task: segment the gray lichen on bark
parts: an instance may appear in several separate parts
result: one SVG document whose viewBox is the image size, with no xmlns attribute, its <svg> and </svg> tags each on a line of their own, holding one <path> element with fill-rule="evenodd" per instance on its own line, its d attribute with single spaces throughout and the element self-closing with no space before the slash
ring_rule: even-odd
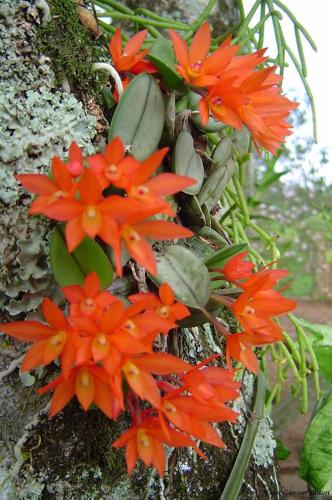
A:
<svg viewBox="0 0 332 500">
<path fill-rule="evenodd" d="M 131 477 L 127 477 L 123 451 L 113 449 L 110 444 L 129 424 L 127 415 L 123 415 L 116 423 L 109 420 L 97 410 L 84 413 L 74 401 L 58 416 L 52 419 L 40 414 L 50 396 L 34 396 L 34 387 L 24 387 L 15 371 L 1 381 L 0 450 L 2 461 L 0 468 L 0 498 L 35 499 L 51 498 L 86 499 L 102 498 L 113 499 L 186 498 L 207 499 L 218 498 L 231 470 L 244 427 L 233 430 L 226 424 L 219 427 L 228 448 L 221 450 L 202 445 L 208 458 L 205 463 L 189 450 L 168 450 L 168 468 L 164 479 L 159 479 L 153 470 L 148 470 L 140 464 Z M 66 155 L 71 140 L 76 140 L 86 153 L 92 152 L 95 132 L 95 118 L 87 113 L 76 98 L 55 88 L 55 79 L 48 60 L 38 51 L 36 29 L 43 13 L 28 1 L 3 0 L 0 10 L 0 31 L 3 54 L 0 59 L 3 81 L 0 86 L 0 128 L 2 143 L 0 147 L 1 209 L 0 221 L 1 241 L 1 298 L 5 316 L 33 312 L 38 306 L 43 295 L 56 293 L 48 265 L 48 239 L 51 226 L 42 219 L 27 217 L 27 207 L 31 198 L 18 185 L 14 177 L 19 172 L 45 172 L 53 155 Z M 220 343 L 213 328 L 205 324 L 203 327 L 179 330 L 170 335 L 168 346 L 190 362 L 196 362 L 211 354 Z M 277 498 L 275 470 L 271 454 L 258 465 L 252 460 L 239 498 L 266 498 L 266 487 L 273 498 Z M 2 352 L 21 355 L 20 347 L 15 343 L 1 340 Z M 5 353 L 1 359 L 1 369 L 8 367 L 11 359 Z M 37 372 L 37 379 L 52 375 L 50 370 Z M 26 432 L 25 427 L 35 419 L 35 428 Z M 21 450 L 17 445 L 22 437 L 26 438 Z M 17 472 L 18 459 L 24 462 Z M 239 401 L 238 408 L 243 412 L 243 404 Z M 264 480 L 259 484 L 257 473 Z M 248 388 L 249 405 L 251 396 Z"/>
</svg>

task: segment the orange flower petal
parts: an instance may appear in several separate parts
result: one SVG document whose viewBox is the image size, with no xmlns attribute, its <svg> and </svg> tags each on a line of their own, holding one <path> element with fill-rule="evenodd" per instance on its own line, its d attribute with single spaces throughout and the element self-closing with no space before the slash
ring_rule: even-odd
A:
<svg viewBox="0 0 332 500">
<path fill-rule="evenodd" d="M 128 441 L 125 452 L 125 457 L 127 466 L 128 474 L 130 476 L 136 464 L 138 457 L 138 453 L 136 441 L 136 437 Z"/>
<path fill-rule="evenodd" d="M 65 232 L 66 240 L 69 252 L 72 252 L 81 242 L 85 236 L 85 232 L 82 226 L 81 217 L 79 217 L 69 221 L 66 226 Z"/>
<path fill-rule="evenodd" d="M 194 36 L 192 40 L 189 50 L 189 60 L 190 64 L 202 63 L 208 54 L 210 49 L 211 41 L 211 32 L 209 24 L 206 21 L 200 28 Z"/>
<path fill-rule="evenodd" d="M 81 405 L 86 412 L 92 403 L 94 399 L 95 391 L 95 385 L 94 378 L 88 369 L 82 367 L 78 372 L 76 376 L 75 383 L 75 392 L 78 399 Z"/>
<path fill-rule="evenodd" d="M 169 30 L 169 34 L 173 43 L 175 53 L 176 57 L 177 60 L 182 67 L 186 67 L 189 66 L 189 61 L 188 50 L 186 42 L 178 35 L 178 33 L 172 30 Z"/>
<path fill-rule="evenodd" d="M 144 236 L 148 236 L 157 240 L 169 240 L 179 238 L 187 238 L 193 236 L 193 232 L 184 227 L 172 222 L 155 220 L 150 220 L 152 221 L 147 221 L 134 225 L 133 229 Z"/>
<path fill-rule="evenodd" d="M 58 190 L 57 186 L 48 176 L 39 174 L 20 174 L 15 176 L 18 181 L 29 191 L 36 194 L 41 195 L 49 195 L 53 193 Z"/>
<path fill-rule="evenodd" d="M 159 296 L 161 300 L 164 304 L 168 306 L 172 306 L 174 302 L 175 298 L 174 292 L 173 290 L 168 283 L 164 283 L 160 286 L 159 291 Z"/>
<path fill-rule="evenodd" d="M 73 397 L 75 393 L 75 380 L 73 376 L 71 378 L 57 386 L 51 401 L 50 415 L 53 416 L 60 412 L 69 402 Z"/>
<path fill-rule="evenodd" d="M 52 174 L 60 190 L 66 191 L 70 191 L 73 185 L 72 179 L 69 172 L 66 164 L 57 156 L 52 158 L 52 167 L 51 165 Z"/>
<path fill-rule="evenodd" d="M 23 341 L 25 342 L 32 341 L 36 341 L 43 340 L 54 334 L 54 329 L 48 326 L 36 321 L 18 321 L 11 323 L 0 323 L 0 330 L 8 335 Z"/>
<path fill-rule="evenodd" d="M 114 65 L 121 58 L 122 54 L 122 36 L 120 28 L 117 28 L 110 42 L 109 47 L 109 48 L 113 61 Z"/>
<path fill-rule="evenodd" d="M 139 185 L 144 184 L 147 179 L 151 176 L 160 165 L 163 159 L 167 153 L 169 149 L 168 147 L 160 149 L 154 153 L 143 162 L 137 170 L 133 177 L 132 183 L 135 185 Z"/>
<path fill-rule="evenodd" d="M 100 184 L 97 179 L 96 175 L 92 169 L 87 169 L 84 173 L 79 183 L 79 191 L 82 202 L 87 205 L 97 205 L 102 198 L 101 188 Z"/>
<path fill-rule="evenodd" d="M 66 330 L 68 327 L 68 323 L 64 315 L 57 305 L 53 303 L 48 297 L 43 299 L 42 306 L 42 311 L 44 317 L 51 326 L 57 330 Z"/>
<path fill-rule="evenodd" d="M 140 50 L 145 38 L 147 34 L 147 30 L 142 30 L 129 39 L 129 40 L 126 45 L 124 51 L 127 55 L 131 55 L 138 52 Z"/>
<path fill-rule="evenodd" d="M 160 392 L 157 386 L 155 379 L 148 373 L 138 369 L 134 363 L 128 361 L 124 366 L 123 369 L 127 382 L 131 388 L 141 399 L 145 399 L 151 403 L 154 407 L 159 408 L 161 400 L 160 399 Z"/>
<path fill-rule="evenodd" d="M 50 218 L 60 221 L 65 221 L 73 219 L 81 215 L 84 208 L 80 202 L 73 199 L 65 198 L 58 201 L 49 206 L 45 207 L 43 213 Z"/>
<path fill-rule="evenodd" d="M 144 184 L 154 195 L 158 196 L 162 196 L 171 195 L 183 190 L 183 189 L 192 185 L 196 184 L 195 180 L 191 178 L 186 176 L 182 176 L 170 173 L 164 173 L 153 177 Z"/>
<path fill-rule="evenodd" d="M 43 340 L 36 343 L 30 347 L 25 356 L 21 367 L 21 371 L 28 371 L 44 364 L 43 359 L 43 351 L 47 340 Z"/>
<path fill-rule="evenodd" d="M 146 371 L 151 372 L 158 375 L 165 375 L 173 373 L 177 373 L 176 374 L 185 372 L 193 368 L 189 364 L 177 357 L 167 353 L 159 352 L 155 352 L 157 353 L 142 355 L 135 359 L 135 365 L 139 368 Z"/>
</svg>

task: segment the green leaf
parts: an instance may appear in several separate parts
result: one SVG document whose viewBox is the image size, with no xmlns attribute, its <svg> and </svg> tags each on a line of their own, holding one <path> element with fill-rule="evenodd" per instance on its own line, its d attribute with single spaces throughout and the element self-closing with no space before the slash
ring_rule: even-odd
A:
<svg viewBox="0 0 332 500">
<path fill-rule="evenodd" d="M 329 491 L 332 487 L 332 428 L 331 424 L 332 418 L 332 396 L 331 394 L 320 408 L 311 421 L 304 437 L 304 446 L 302 450 L 301 455 L 299 474 L 301 478 L 307 481 L 314 490 L 319 491 Z"/>
<path fill-rule="evenodd" d="M 307 330 L 311 333 L 309 339 L 314 347 L 319 346 L 332 346 L 332 326 L 321 324 L 312 323 L 300 317 L 297 317 L 297 321 Z"/>
<path fill-rule="evenodd" d="M 319 367 L 319 374 L 323 377 L 330 383 L 332 383 L 332 346 L 318 346 L 313 348 Z"/>
<path fill-rule="evenodd" d="M 213 255 L 208 257 L 204 262 L 204 263 L 208 269 L 212 269 L 216 268 L 223 267 L 230 257 L 244 251 L 248 248 L 246 244 L 238 244 L 230 247 L 224 248 L 213 253 Z"/>
<path fill-rule="evenodd" d="M 231 158 L 232 152 L 232 142 L 230 138 L 229 137 L 226 137 L 222 138 L 213 151 L 212 157 L 213 161 L 216 165 L 221 165 Z"/>
<path fill-rule="evenodd" d="M 167 282 L 173 289 L 178 300 L 193 308 L 199 309 L 208 302 L 210 294 L 210 280 L 208 270 L 196 255 L 189 250 L 176 244 L 167 248 L 165 254 L 156 254 L 157 268 L 157 274 L 156 281 L 160 284 Z"/>
<path fill-rule="evenodd" d="M 50 244 L 50 261 L 53 274 L 60 287 L 72 285 L 82 285 L 86 275 L 93 271 L 97 273 L 101 281 L 102 288 L 106 288 L 112 282 L 113 274 L 113 270 L 110 262 L 102 248 L 93 240 L 85 238 L 79 246 L 71 253 L 69 253 L 64 236 L 59 228 L 56 228 L 52 234 Z"/>
<path fill-rule="evenodd" d="M 204 203 L 210 211 L 212 210 L 221 197 L 230 179 L 236 171 L 237 166 L 233 159 L 230 157 L 231 149 L 231 144 L 230 139 L 227 137 L 222 139 L 215 149 L 212 157 L 214 161 L 214 165 L 208 175 L 198 195 L 198 200 L 202 206 Z"/>
<path fill-rule="evenodd" d="M 276 449 L 276 456 L 278 460 L 286 460 L 290 454 L 292 452 L 288 449 L 287 449 L 279 438 L 277 438 L 276 441 L 277 444 Z"/>
<path fill-rule="evenodd" d="M 202 123 L 200 114 L 198 110 L 198 103 L 201 97 L 199 94 L 193 92 L 189 92 L 188 97 L 188 106 L 193 112 L 190 117 L 191 122 L 198 128 L 203 131 L 208 132 L 218 132 L 226 128 L 226 126 L 213 118 L 209 118 L 207 124 L 203 126 Z"/>
<path fill-rule="evenodd" d="M 148 57 L 157 68 L 168 86 L 172 89 L 176 90 L 180 90 L 184 88 L 183 82 L 181 77 L 177 74 L 175 65 L 176 61 L 171 42 L 168 39 L 160 38 L 155 40 L 149 51 Z"/>
<path fill-rule="evenodd" d="M 106 86 L 104 86 L 101 90 L 101 94 L 102 94 L 105 105 L 107 109 L 112 109 L 113 107 L 116 103 L 114 98 L 113 95 L 112 89 Z"/>
<path fill-rule="evenodd" d="M 136 76 L 128 86 L 122 95 L 118 105 L 113 116 L 109 131 L 109 140 L 119 136 L 125 145 L 131 145 L 131 154 L 140 161 L 144 160 L 149 156 L 157 149 L 163 130 L 165 118 L 165 106 L 163 97 L 161 92 L 159 86 L 151 76 L 145 73 Z"/>
<path fill-rule="evenodd" d="M 179 175 L 186 175 L 196 180 L 196 184 L 185 189 L 182 191 L 188 194 L 193 195 L 197 194 L 200 190 L 204 179 L 204 168 L 202 160 L 200 156 L 195 150 L 192 135 L 184 129 L 179 135 L 176 143 L 173 158 L 173 162 L 175 173 Z"/>
</svg>

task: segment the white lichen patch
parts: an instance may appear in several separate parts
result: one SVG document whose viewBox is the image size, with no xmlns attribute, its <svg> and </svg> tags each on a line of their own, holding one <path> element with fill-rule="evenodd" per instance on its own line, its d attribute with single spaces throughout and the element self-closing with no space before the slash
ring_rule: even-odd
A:
<svg viewBox="0 0 332 500">
<path fill-rule="evenodd" d="M 49 65 L 49 61 L 38 51 L 37 44 L 36 26 L 40 23 L 41 12 L 28 1 L 4 0 L 0 7 L 0 64 L 2 76 L 0 87 L 0 294 L 1 302 L 6 310 L 12 315 L 33 311 L 38 307 L 44 294 L 53 295 L 56 288 L 51 287 L 52 280 L 48 263 L 48 242 L 50 223 L 45 219 L 37 217 L 29 217 L 27 213 L 31 197 L 17 182 L 15 175 L 20 173 L 42 173 L 48 171 L 51 159 L 55 154 L 66 158 L 71 141 L 75 140 L 83 149 L 86 154 L 93 153 L 92 139 L 95 135 L 95 118 L 87 113 L 74 95 L 54 90 L 54 75 Z"/>
<path fill-rule="evenodd" d="M 266 416 L 262 418 L 259 424 L 253 449 L 253 453 L 252 455 L 256 465 L 266 468 L 272 464 L 274 459 L 274 451 L 276 447 L 276 441 L 275 441 L 272 429 L 272 420 Z"/>
</svg>

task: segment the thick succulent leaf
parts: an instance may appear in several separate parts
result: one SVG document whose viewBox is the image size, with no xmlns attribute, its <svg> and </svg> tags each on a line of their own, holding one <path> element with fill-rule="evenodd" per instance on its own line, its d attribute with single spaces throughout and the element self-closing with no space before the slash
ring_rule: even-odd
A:
<svg viewBox="0 0 332 500">
<path fill-rule="evenodd" d="M 171 42 L 169 40 L 162 38 L 158 38 L 153 44 L 150 49 L 148 57 L 157 68 L 168 86 L 172 89 L 179 90 L 183 88 L 183 83 L 181 77 L 177 74 L 175 65 L 176 61 Z"/>
<path fill-rule="evenodd" d="M 157 149 L 163 130 L 165 118 L 165 106 L 163 97 L 161 92 L 159 86 L 151 76 L 145 73 L 136 76 L 125 90 L 122 96 L 113 116 L 109 131 L 109 140 L 119 136 L 123 142 L 127 146 L 131 145 L 131 154 L 138 160 L 143 161 Z"/>
<path fill-rule="evenodd" d="M 71 253 L 68 251 L 64 236 L 60 229 L 56 228 L 51 236 L 50 249 L 50 260 L 53 274 L 56 280 L 61 287 L 75 284 L 80 285 L 82 284 L 86 275 L 93 271 L 97 273 L 101 281 L 102 288 L 106 288 L 112 282 L 113 274 L 113 270 L 110 261 L 99 244 L 89 238 L 85 238 L 79 246 Z"/>
<path fill-rule="evenodd" d="M 196 180 L 196 184 L 183 190 L 186 194 L 195 195 L 200 192 L 204 177 L 204 168 L 202 160 L 200 156 L 195 150 L 192 136 L 188 131 L 184 130 L 179 135 L 175 147 L 173 158 L 174 169 L 176 174 L 188 176 Z"/>
<path fill-rule="evenodd" d="M 224 163 L 230 159 L 232 154 L 232 142 L 230 138 L 231 137 L 223 137 L 219 143 L 217 145 L 213 151 L 212 157 L 213 161 L 216 165 L 220 165 Z"/>
<path fill-rule="evenodd" d="M 231 149 L 230 139 L 226 137 L 227 138 L 223 138 L 215 149 L 212 157 L 214 164 L 198 195 L 198 200 L 201 205 L 206 205 L 209 211 L 211 211 L 220 199 L 230 179 L 236 171 L 237 167 L 235 161 L 230 157 Z"/>
<path fill-rule="evenodd" d="M 208 270 L 198 257 L 188 249 L 177 245 L 167 247 L 165 254 L 156 254 L 157 268 L 157 275 L 156 280 L 159 284 L 167 282 L 173 289 L 178 300 L 193 308 L 199 309 L 208 302 L 210 294 L 210 280 Z"/>
<path fill-rule="evenodd" d="M 238 244 L 229 247 L 223 248 L 215 252 L 205 260 L 205 264 L 208 269 L 211 269 L 223 267 L 230 257 L 247 249 L 247 244 Z"/>
<path fill-rule="evenodd" d="M 332 393 L 328 398 L 324 401 L 319 409 L 311 421 L 304 437 L 304 446 L 301 455 L 299 475 L 302 479 L 306 480 L 313 489 L 317 491 L 329 491 L 332 487 L 332 428 L 331 424 L 332 416 Z"/>
</svg>

